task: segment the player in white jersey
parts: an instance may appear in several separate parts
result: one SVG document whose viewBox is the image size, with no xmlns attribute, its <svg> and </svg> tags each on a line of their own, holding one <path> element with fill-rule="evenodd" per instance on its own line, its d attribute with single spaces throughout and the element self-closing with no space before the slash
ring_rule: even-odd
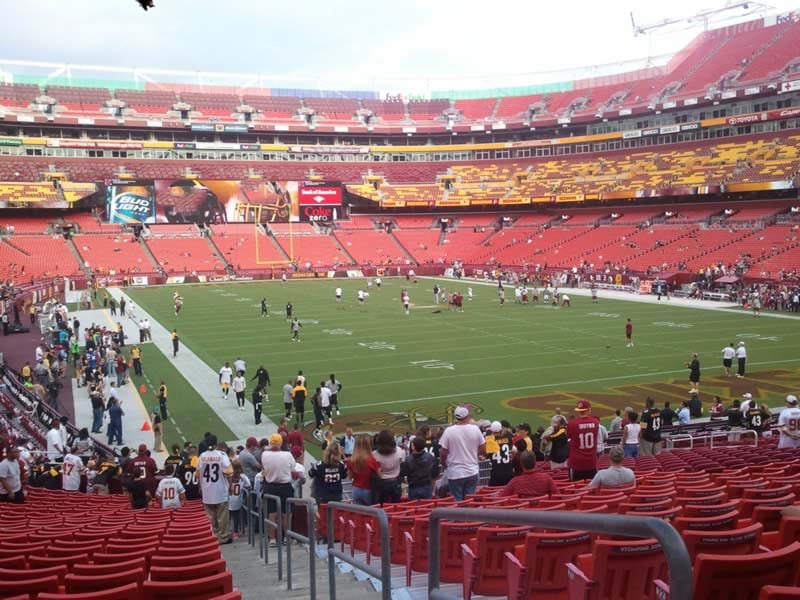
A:
<svg viewBox="0 0 800 600">
<path fill-rule="evenodd" d="M 363 290 L 359 289 L 357 292 L 357 297 L 358 303 L 359 305 L 363 305 L 365 301 L 366 297 L 366 292 Z"/>
<path fill-rule="evenodd" d="M 796 448 L 800 447 L 800 407 L 798 407 L 798 398 L 794 395 L 789 395 L 785 398 L 787 407 L 781 411 L 778 421 L 778 429 L 780 433 L 778 448 Z"/>
<path fill-rule="evenodd" d="M 179 295 L 177 291 L 173 293 L 174 311 L 175 317 L 179 314 L 182 308 L 183 300 L 182 296 Z"/>
<path fill-rule="evenodd" d="M 380 277 L 376 277 L 375 281 L 375 285 L 379 288 L 380 288 L 382 284 L 382 280 Z"/>
<path fill-rule="evenodd" d="M 522 293 L 522 289 L 520 286 L 516 286 L 514 290 L 515 296 L 515 304 L 519 304 L 521 303 Z"/>
<path fill-rule="evenodd" d="M 76 455 L 77 449 L 74 445 L 64 457 L 62 469 L 62 488 L 66 491 L 78 491 L 80 487 L 81 476 L 86 469 L 80 457 Z"/>
<path fill-rule="evenodd" d="M 245 400 L 246 380 L 243 376 L 243 372 L 239 371 L 232 381 L 232 387 L 235 393 L 238 407 L 240 411 L 245 411 Z"/>
<path fill-rule="evenodd" d="M 401 295 L 401 299 L 405 310 L 405 314 L 408 315 L 410 314 L 409 305 L 410 307 L 410 299 L 409 295 L 407 291 L 403 290 L 402 294 Z"/>
<path fill-rule="evenodd" d="M 180 479 L 175 476 L 175 467 L 172 463 L 165 466 L 165 477 L 160 480 L 155 494 L 159 501 L 162 508 L 179 508 L 185 504 L 186 498 L 185 489 Z"/>
<path fill-rule="evenodd" d="M 342 299 L 342 288 L 338 286 L 335 290 L 335 299 L 336 303 L 341 303 Z"/>
<path fill-rule="evenodd" d="M 471 301 L 473 300 L 473 290 L 470 286 L 469 288 L 468 286 L 467 291 L 468 300 Z"/>
<path fill-rule="evenodd" d="M 561 302 L 562 307 L 570 307 L 570 298 L 567 294 L 562 294 L 561 299 L 562 297 L 562 304 Z"/>
<path fill-rule="evenodd" d="M 226 453 L 217 447 L 217 439 L 214 435 L 208 437 L 209 450 L 202 453 L 199 457 L 197 469 L 199 485 L 205 511 L 211 522 L 213 532 L 221 544 L 231 543 L 232 539 L 229 524 L 229 511 L 228 507 L 229 491 L 228 477 L 232 474 L 232 464 Z"/>
<path fill-rule="evenodd" d="M 736 352 L 733 341 L 729 346 L 722 349 L 723 365 L 724 370 L 727 377 L 731 377 L 731 369 L 733 360 L 736 356 Z"/>
<path fill-rule="evenodd" d="M 219 382 L 221 387 L 223 398 L 227 398 L 229 391 L 233 375 L 233 371 L 228 362 L 226 362 L 219 372 Z"/>
<path fill-rule="evenodd" d="M 234 371 L 237 373 L 242 373 L 244 376 L 246 372 L 246 364 L 244 360 L 238 357 L 234 362 Z"/>
</svg>

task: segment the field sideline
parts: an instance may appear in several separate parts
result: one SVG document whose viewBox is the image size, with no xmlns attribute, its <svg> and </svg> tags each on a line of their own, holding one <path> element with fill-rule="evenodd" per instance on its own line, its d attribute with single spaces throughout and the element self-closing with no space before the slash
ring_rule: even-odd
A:
<svg viewBox="0 0 800 600">
<path fill-rule="evenodd" d="M 568 408 L 581 396 L 591 399 L 601 417 L 627 405 L 641 406 L 647 395 L 677 403 L 688 396 L 688 372 L 684 367 L 692 352 L 699 352 L 703 370 L 701 399 L 707 407 L 713 394 L 720 394 L 725 402 L 748 391 L 777 407 L 785 394 L 800 388 L 800 321 L 754 317 L 737 310 L 697 310 L 664 303 L 660 305 L 602 298 L 594 305 L 589 298 L 572 294 L 572 308 L 514 304 L 512 289 L 508 288 L 506 305 L 500 307 L 493 287 L 472 284 L 475 300 L 465 300 L 464 313 L 450 312 L 446 306 L 434 307 L 431 290 L 435 280 L 421 279 L 416 285 L 401 279 L 387 279 L 381 289 L 367 288 L 364 280 L 329 280 L 208 284 L 125 289 L 129 295 L 167 328 L 177 327 L 182 341 L 215 371 L 225 362 L 244 357 L 251 375 L 260 363 L 268 367 L 273 383 L 265 413 L 275 421 L 280 417 L 280 386 L 302 369 L 313 385 L 333 372 L 344 385 L 341 400 L 343 414 L 333 428 L 338 432 L 349 426 L 368 432 L 387 427 L 400 431 L 415 429 L 420 423 L 447 423 L 458 403 L 472 404 L 477 417 L 544 423 L 555 407 Z M 745 340 L 749 354 L 748 377 L 742 380 L 722 377 L 720 350 L 731 341 Z M 290 300 L 303 325 L 300 343 L 292 343 L 283 307 Z M 624 325 L 626 317 L 633 320 L 635 348 L 625 346 Z M 450 291 L 466 292 L 469 281 L 437 280 Z M 405 316 L 399 300 L 401 288 L 410 290 L 412 313 Z M 175 288 L 184 298 L 184 311 L 175 318 L 171 298 Z M 355 292 L 362 287 L 371 293 L 365 307 L 358 307 Z M 271 318 L 259 317 L 261 297 L 270 303 Z M 334 288 L 343 287 L 343 304 L 334 303 Z"/>
</svg>

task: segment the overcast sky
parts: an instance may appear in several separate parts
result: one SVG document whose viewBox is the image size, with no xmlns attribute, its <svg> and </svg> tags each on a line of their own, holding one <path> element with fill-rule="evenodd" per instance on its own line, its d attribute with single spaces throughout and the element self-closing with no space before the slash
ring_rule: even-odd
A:
<svg viewBox="0 0 800 600">
<path fill-rule="evenodd" d="M 667 34 L 634 37 L 629 14 L 632 9 L 638 24 L 648 24 L 667 18 L 689 17 L 702 9 L 723 6 L 724 0 L 699 3 L 695 0 L 672 0 L 668 3 L 627 0 L 554 2 L 531 0 L 310 0 L 155 0 L 156 7 L 145 13 L 134 0 L 0 0 L 5 27 L 0 40 L 0 59 L 40 61 L 75 64 L 264 74 L 277 84 L 332 89 L 379 89 L 411 87 L 432 80 L 431 89 L 496 86 L 499 75 L 524 75 L 676 52 L 702 29 L 701 25 Z M 769 13 L 790 10 L 797 0 L 775 0 Z M 509 77 L 516 84 L 553 78 L 543 76 Z"/>
</svg>

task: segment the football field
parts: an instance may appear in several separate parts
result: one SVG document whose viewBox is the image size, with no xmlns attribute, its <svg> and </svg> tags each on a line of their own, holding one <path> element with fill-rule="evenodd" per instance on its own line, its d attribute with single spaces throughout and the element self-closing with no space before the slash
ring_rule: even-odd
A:
<svg viewBox="0 0 800 600">
<path fill-rule="evenodd" d="M 446 305 L 435 305 L 432 296 L 433 279 L 421 279 L 415 284 L 399 279 L 385 280 L 381 288 L 367 286 L 366 281 L 337 279 L 213 284 L 130 288 L 125 291 L 169 330 L 177 328 L 183 342 L 214 370 L 242 356 L 251 375 L 260 364 L 268 369 L 273 383 L 265 413 L 276 422 L 282 413 L 280 387 L 303 369 L 310 395 L 317 384 L 332 373 L 344 384 L 340 397 L 342 416 L 336 420 L 334 430 L 376 431 L 387 427 L 398 432 L 410 431 L 424 423 L 434 426 L 449 422 L 457 404 L 471 404 L 476 419 L 508 419 L 513 423 L 530 422 L 534 427 L 547 421 L 557 407 L 570 411 L 579 397 L 591 400 L 595 413 L 604 418 L 627 405 L 641 408 L 647 396 L 676 405 L 688 397 L 688 363 L 692 352 L 698 352 L 701 364 L 701 399 L 706 410 L 714 393 L 726 404 L 748 391 L 777 408 L 786 394 L 800 390 L 800 320 L 757 317 L 739 310 L 712 311 L 602 298 L 597 302 L 572 294 L 571 308 L 514 304 L 512 287 L 506 288 L 507 303 L 500 307 L 494 287 L 472 284 L 474 300 L 465 299 L 463 312 L 451 312 Z M 723 377 L 720 350 L 730 342 L 746 341 L 748 353 L 747 378 Z M 284 309 L 290 301 L 303 326 L 299 343 L 292 342 Z M 469 283 L 441 279 L 438 284 L 465 294 Z M 172 295 L 177 288 L 185 301 L 179 317 L 173 314 Z M 625 319 L 633 320 L 635 347 L 626 347 Z M 408 288 L 412 305 L 409 316 L 401 307 L 400 292 Z M 355 299 L 358 288 L 370 292 L 366 304 L 360 307 Z M 171 396 L 171 411 L 180 416 L 183 408 L 179 397 Z M 259 316 L 262 297 L 270 304 L 270 318 Z M 335 303 L 334 288 L 343 287 L 343 302 Z M 202 435 L 186 423 L 184 428 L 193 437 Z"/>
</svg>

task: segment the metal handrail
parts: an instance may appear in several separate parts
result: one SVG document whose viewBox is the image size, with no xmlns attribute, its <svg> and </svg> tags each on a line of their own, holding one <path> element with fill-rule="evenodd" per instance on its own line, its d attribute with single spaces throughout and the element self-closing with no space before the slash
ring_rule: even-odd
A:
<svg viewBox="0 0 800 600">
<path fill-rule="evenodd" d="M 710 448 L 714 449 L 714 439 L 722 437 L 726 439 L 729 439 L 732 433 L 740 437 L 746 434 L 751 434 L 754 439 L 754 447 L 757 448 L 759 443 L 759 433 L 755 430 L 747 429 L 745 430 L 718 432 L 710 432 L 708 435 L 710 442 Z M 715 447 L 720 448 L 731 447 L 729 446 L 719 444 Z"/>
<path fill-rule="evenodd" d="M 540 511 L 511 511 L 500 509 L 456 508 L 442 507 L 433 509 L 430 515 L 428 562 L 428 597 L 432 600 L 455 600 L 456 596 L 440 591 L 440 522 L 444 519 L 456 521 L 473 521 L 541 527 L 562 530 L 586 530 L 594 532 L 644 538 L 655 537 L 662 546 L 669 568 L 672 600 L 692 600 L 692 564 L 684 542 L 676 530 L 665 521 L 654 517 L 635 517 L 622 515 Z"/>
<path fill-rule="evenodd" d="M 275 529 L 276 533 L 275 537 L 276 541 L 278 576 L 279 581 L 283 581 L 283 564 L 280 546 L 284 538 L 283 533 L 283 520 L 282 501 L 280 497 L 270 494 L 261 494 L 262 501 L 259 518 L 262 525 L 261 529 L 262 543 L 264 551 L 263 555 L 265 564 L 269 564 L 269 541 L 267 533 L 267 529 Z M 269 500 L 275 501 L 276 507 L 276 521 L 269 520 L 267 510 L 267 505 Z"/>
<path fill-rule="evenodd" d="M 309 600 L 316 600 L 316 532 L 315 528 L 317 508 L 315 500 L 311 498 L 287 498 L 288 526 L 284 535 L 289 539 L 308 544 L 309 548 Z M 307 512 L 307 520 L 308 536 L 304 536 L 292 530 L 293 507 L 297 505 L 305 505 Z M 287 543 L 286 550 L 287 590 L 292 590 L 292 564 L 291 543 Z"/>
<path fill-rule="evenodd" d="M 256 532 L 255 524 L 260 521 L 261 515 L 260 506 L 258 502 L 259 496 L 254 490 L 249 490 L 247 497 L 247 510 L 248 520 L 247 539 L 248 543 L 251 547 L 255 546 L 257 533 L 259 537 L 259 557 L 263 559 L 264 545 L 263 527 L 259 527 L 258 532 Z"/>
<path fill-rule="evenodd" d="M 670 436 L 666 438 L 667 446 L 668 450 L 674 448 L 674 443 L 677 441 L 683 441 L 688 439 L 689 443 L 689 447 L 691 450 L 694 446 L 694 441 L 695 437 L 690 434 L 686 433 L 678 433 Z"/>
<path fill-rule="evenodd" d="M 380 579 L 382 587 L 381 594 L 382 600 L 391 600 L 391 569 L 389 539 L 389 522 L 386 514 L 382 509 L 366 506 L 336 502 L 328 502 L 327 507 L 327 529 L 329 533 L 327 543 L 329 582 L 329 600 L 336 600 L 335 558 L 349 564 L 373 577 Z M 381 549 L 381 568 L 377 569 L 369 564 L 335 548 L 334 533 L 334 515 L 335 511 L 363 514 L 377 518 L 380 531 Z"/>
</svg>

